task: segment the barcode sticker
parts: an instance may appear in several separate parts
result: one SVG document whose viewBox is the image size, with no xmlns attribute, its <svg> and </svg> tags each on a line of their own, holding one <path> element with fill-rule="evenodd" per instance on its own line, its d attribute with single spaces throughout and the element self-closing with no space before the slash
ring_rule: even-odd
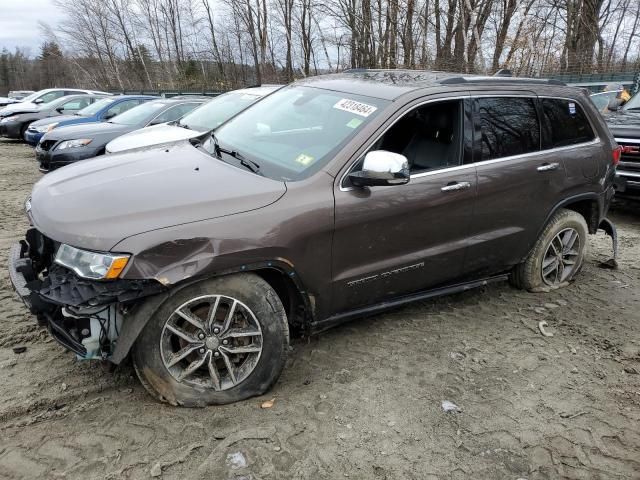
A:
<svg viewBox="0 0 640 480">
<path fill-rule="evenodd" d="M 376 111 L 377 107 L 345 98 L 338 101 L 333 107 L 334 108 L 362 116 L 363 117 L 367 117 Z"/>
</svg>

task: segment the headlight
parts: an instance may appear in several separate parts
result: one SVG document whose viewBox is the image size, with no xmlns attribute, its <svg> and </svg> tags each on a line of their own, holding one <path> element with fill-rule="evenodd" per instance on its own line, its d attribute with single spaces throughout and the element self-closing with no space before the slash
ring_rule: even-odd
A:
<svg viewBox="0 0 640 480">
<path fill-rule="evenodd" d="M 16 120 L 18 117 L 18 115 L 13 115 L 15 116 L 3 117 L 4 118 L 0 119 L 0 123 L 8 123 L 8 122 Z"/>
<path fill-rule="evenodd" d="M 58 124 L 60 122 L 55 122 L 53 123 L 52 123 L 36 127 L 35 128 L 36 132 L 41 133 L 46 133 L 50 131 L 55 128 Z"/>
<path fill-rule="evenodd" d="M 55 262 L 72 270 L 80 277 L 91 279 L 116 279 L 127 265 L 130 255 L 103 253 L 81 250 L 65 244 L 61 244 L 56 254 Z"/>
<path fill-rule="evenodd" d="M 70 148 L 84 147 L 92 142 L 92 139 L 76 139 L 74 140 L 70 140 L 64 141 L 56 148 L 59 150 Z"/>
</svg>

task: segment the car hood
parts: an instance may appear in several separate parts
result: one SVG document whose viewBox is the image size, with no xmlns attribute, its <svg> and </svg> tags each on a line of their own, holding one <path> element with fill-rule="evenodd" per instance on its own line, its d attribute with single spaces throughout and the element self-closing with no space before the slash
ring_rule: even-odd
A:
<svg viewBox="0 0 640 480">
<path fill-rule="evenodd" d="M 625 109 L 613 112 L 605 117 L 605 120 L 610 130 L 614 137 L 623 138 L 640 138 L 640 110 L 623 110 Z"/>
<path fill-rule="evenodd" d="M 58 123 L 69 120 L 77 120 L 85 117 L 77 115 L 56 115 L 54 111 L 54 113 L 49 115 L 49 118 L 42 119 L 32 123 L 31 126 L 35 126 L 35 127 L 44 125 L 55 122 L 59 122 Z M 55 116 L 55 120 L 51 120 L 50 117 L 52 117 Z"/>
<path fill-rule="evenodd" d="M 13 103 L 6 106 L 0 110 L 0 116 L 7 116 L 11 114 L 21 113 L 28 112 L 36 112 L 40 106 L 30 102 L 16 102 L 18 103 Z"/>
<path fill-rule="evenodd" d="M 284 182 L 269 179 L 225 163 L 183 141 L 170 148 L 158 148 L 99 157 L 67 166 L 46 175 L 35 185 L 32 192 L 30 218 L 36 228 L 52 239 L 86 249 L 108 251 L 125 238 L 148 231 L 259 209 L 278 200 L 287 191 Z"/>
<path fill-rule="evenodd" d="M 140 129 L 121 136 L 113 140 L 107 144 L 106 149 L 107 153 L 115 153 L 127 150 L 143 148 L 162 144 L 166 144 L 189 139 L 203 134 L 201 132 L 167 124 L 162 124 Z"/>
<path fill-rule="evenodd" d="M 61 140 L 87 138 L 93 138 L 99 135 L 109 135 L 114 136 L 123 134 L 133 130 L 137 127 L 136 126 L 124 125 L 105 122 L 92 122 L 73 125 L 63 126 L 63 128 L 57 128 L 46 134 L 46 140 Z"/>
</svg>

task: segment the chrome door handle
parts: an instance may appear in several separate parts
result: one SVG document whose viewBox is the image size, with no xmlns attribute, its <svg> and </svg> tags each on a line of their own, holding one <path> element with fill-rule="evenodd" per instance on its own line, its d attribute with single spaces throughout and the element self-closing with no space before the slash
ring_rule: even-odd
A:
<svg viewBox="0 0 640 480">
<path fill-rule="evenodd" d="M 468 182 L 457 182 L 443 187 L 442 186 L 441 191 L 444 192 L 457 191 L 470 188 L 472 183 Z"/>
<path fill-rule="evenodd" d="M 553 163 L 546 163 L 538 167 L 537 166 L 537 171 L 542 172 L 548 171 L 555 170 L 559 168 L 560 164 L 555 162 Z"/>
</svg>

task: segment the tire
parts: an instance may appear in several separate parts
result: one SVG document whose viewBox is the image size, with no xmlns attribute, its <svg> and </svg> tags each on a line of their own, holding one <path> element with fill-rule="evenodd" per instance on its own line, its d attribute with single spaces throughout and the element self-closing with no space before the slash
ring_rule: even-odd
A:
<svg viewBox="0 0 640 480">
<path fill-rule="evenodd" d="M 178 290 L 165 301 L 149 320 L 137 339 L 132 351 L 134 368 L 141 382 L 148 392 L 158 400 L 179 406 L 194 407 L 232 403 L 266 393 L 278 379 L 284 367 L 289 347 L 289 329 L 286 315 L 279 297 L 266 281 L 254 274 L 236 274 L 195 283 Z M 209 323 L 206 319 L 213 310 L 215 319 Z M 210 365 L 216 367 L 213 374 Z"/>
<path fill-rule="evenodd" d="M 525 261 L 515 266 L 510 278 L 511 282 L 515 287 L 531 291 L 547 291 L 565 286 L 570 283 L 581 269 L 586 255 L 588 228 L 584 217 L 575 211 L 563 209 L 554 214 L 540 235 Z M 571 247 L 567 248 L 574 235 L 575 231 L 575 240 Z M 556 255 L 562 245 L 562 255 Z M 567 238 L 567 246 L 562 242 Z M 563 258 L 560 266 L 559 258 Z"/>
</svg>

